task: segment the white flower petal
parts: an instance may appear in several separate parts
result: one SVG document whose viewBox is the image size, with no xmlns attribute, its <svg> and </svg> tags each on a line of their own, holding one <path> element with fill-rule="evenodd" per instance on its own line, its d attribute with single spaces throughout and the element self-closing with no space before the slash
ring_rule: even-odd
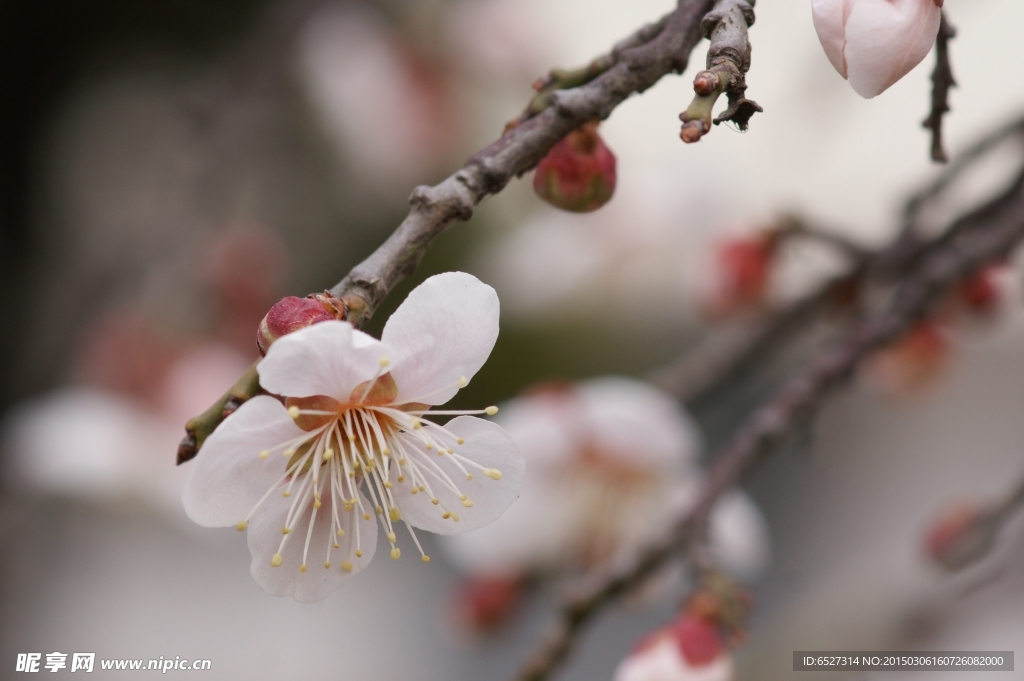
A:
<svg viewBox="0 0 1024 681">
<path fill-rule="evenodd" d="M 836 70 L 845 78 L 847 77 L 847 68 L 844 52 L 846 41 L 844 24 L 845 16 L 853 0 L 812 0 L 812 14 L 814 26 L 821 44 L 829 60 Z"/>
<path fill-rule="evenodd" d="M 433 405 L 445 403 L 458 392 L 460 378 L 471 379 L 487 359 L 498 336 L 499 302 L 494 290 L 471 275 L 459 272 L 449 272 L 431 277 L 415 288 L 389 319 L 382 333 L 382 342 L 394 349 L 391 373 L 398 388 L 397 403 L 419 402 Z"/>
<path fill-rule="evenodd" d="M 709 664 L 698 666 L 688 664 L 671 636 L 666 635 L 646 649 L 633 653 L 624 659 L 616 671 L 613 681 L 731 681 L 734 677 L 734 668 L 731 657 L 723 654 Z"/>
<path fill-rule="evenodd" d="M 575 401 L 570 391 L 554 393 L 543 392 L 514 399 L 503 405 L 494 421 L 503 428 L 516 442 L 525 460 L 529 462 L 529 471 L 557 468 L 569 463 L 576 454 L 579 447 L 578 436 L 570 426 L 572 419 L 567 411 Z"/>
<path fill-rule="evenodd" d="M 685 470 L 693 463 L 702 446 L 698 427 L 672 396 L 644 382 L 624 377 L 604 377 L 581 383 L 576 390 L 586 409 L 586 426 L 591 430 L 586 434 L 604 456 L 621 457 L 624 463 L 643 464 L 662 470 Z"/>
<path fill-rule="evenodd" d="M 461 416 L 448 422 L 444 427 L 456 436 L 464 439 L 464 444 L 457 445 L 455 438 L 433 431 L 434 436 L 458 454 L 484 467 L 500 471 L 500 480 L 492 479 L 475 467 L 462 464 L 473 476 L 472 481 L 446 456 L 439 456 L 435 450 L 412 450 L 409 445 L 412 435 L 403 435 L 407 456 L 417 463 L 421 470 L 442 470 L 473 506 L 467 508 L 458 495 L 428 473 L 425 477 L 430 489 L 416 494 L 411 493 L 411 476 L 406 472 L 404 481 L 399 484 L 397 467 L 392 467 L 389 476 L 394 486 L 394 498 L 403 518 L 413 526 L 437 533 L 447 535 L 470 531 L 495 521 L 518 496 L 522 486 L 525 466 L 516 444 L 500 426 L 475 417 Z M 459 522 L 441 517 L 445 509 L 459 516 Z M 432 504 L 430 490 L 440 499 L 438 505 Z"/>
<path fill-rule="evenodd" d="M 938 31 L 941 13 L 933 0 L 858 0 L 854 3 L 845 26 L 845 54 L 850 84 L 858 94 L 866 98 L 877 96 L 901 78 L 919 63 L 930 51 Z"/>
<path fill-rule="evenodd" d="M 393 354 L 381 342 L 341 321 L 325 321 L 294 332 L 276 340 L 257 367 L 261 386 L 269 392 L 290 397 L 329 396 L 343 403 L 349 401 L 353 389 L 359 384 L 372 378 L 380 370 L 380 360 Z"/>
<path fill-rule="evenodd" d="M 763 573 L 769 563 L 771 552 L 767 524 L 754 502 L 743 492 L 735 490 L 722 496 L 712 509 L 709 526 L 710 547 L 716 563 L 733 576 L 744 582 L 751 582 Z"/>
<path fill-rule="evenodd" d="M 300 514 L 284 547 L 280 566 L 272 567 L 271 560 L 278 551 L 283 537 L 282 530 L 292 499 L 273 494 L 250 522 L 247 539 L 252 558 L 251 573 L 256 582 L 271 596 L 290 596 L 298 602 L 315 602 L 323 599 L 351 577 L 365 568 L 373 557 L 377 542 L 377 524 L 372 514 L 369 520 L 365 520 L 357 507 L 349 511 L 338 509 L 338 515 L 346 534 L 342 537 L 335 537 L 331 531 L 332 500 L 330 494 L 324 494 L 316 516 L 306 555 L 307 568 L 305 572 L 300 572 L 311 513 L 310 505 Z M 359 530 L 359 545 L 363 556 L 355 557 L 357 523 Z M 329 543 L 331 543 L 330 568 L 325 567 Z M 364 507 L 370 508 L 371 504 L 360 494 Z M 345 561 L 351 562 L 351 570 L 345 570 Z M 339 545 L 338 549 L 332 548 L 335 539 Z"/>
<path fill-rule="evenodd" d="M 569 495 L 563 494 L 551 478 L 532 475 L 532 465 L 527 471 L 520 497 L 493 523 L 475 530 L 446 538 L 443 544 L 445 551 L 456 567 L 465 572 L 477 574 L 517 576 L 536 569 L 556 569 L 562 567 L 572 556 L 572 548 L 566 545 L 584 529 L 579 517 L 578 509 Z"/>
<path fill-rule="evenodd" d="M 285 462 L 280 454 L 260 459 L 259 454 L 303 434 L 278 400 L 268 396 L 257 396 L 246 402 L 208 437 L 197 457 L 187 465 L 192 468 L 183 490 L 182 499 L 186 513 L 194 522 L 207 527 L 233 526 L 244 519 L 269 489 L 285 474 Z"/>
</svg>

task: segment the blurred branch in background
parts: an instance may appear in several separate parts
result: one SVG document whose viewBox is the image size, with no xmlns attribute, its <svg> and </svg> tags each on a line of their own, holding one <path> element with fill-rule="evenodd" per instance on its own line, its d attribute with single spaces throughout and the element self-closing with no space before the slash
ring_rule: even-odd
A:
<svg viewBox="0 0 1024 681">
<path fill-rule="evenodd" d="M 974 272 L 992 262 L 1005 259 L 1024 236 L 1024 163 L 1018 163 L 1017 175 L 1006 192 L 956 219 L 943 234 L 923 242 L 912 258 L 903 259 L 905 271 L 895 279 L 882 307 L 852 324 L 839 340 L 820 350 L 795 374 L 749 415 L 711 461 L 707 479 L 695 504 L 677 518 L 671 535 L 641 551 L 629 568 L 595 577 L 593 583 L 563 605 L 556 628 L 543 642 L 515 679 L 519 681 L 541 681 L 548 678 L 565 661 L 585 627 L 604 608 L 641 585 L 672 557 L 691 550 L 702 535 L 711 509 L 719 496 L 739 482 L 781 442 L 821 406 L 825 396 L 849 377 L 855 369 L 875 351 L 895 341 L 930 313 L 937 300 Z M 733 366 L 759 353 L 773 333 L 781 333 L 782 322 L 800 322 L 826 306 L 834 280 L 794 308 L 805 314 L 784 313 L 756 335 L 756 341 L 741 348 L 731 360 L 718 365 L 727 379 Z M 979 143 L 975 149 L 990 149 L 995 142 L 1013 139 L 1005 130 L 1022 130 L 1023 120 Z M 935 185 L 949 187 L 955 175 L 972 167 L 966 162 L 950 168 Z M 1016 493 L 987 517 L 1003 519 L 1018 502 Z M 921 194 L 933 198 L 942 192 L 933 186 Z M 891 248 L 903 250 L 904 239 L 898 239 Z M 684 395 L 687 388 L 675 386 Z"/>
</svg>

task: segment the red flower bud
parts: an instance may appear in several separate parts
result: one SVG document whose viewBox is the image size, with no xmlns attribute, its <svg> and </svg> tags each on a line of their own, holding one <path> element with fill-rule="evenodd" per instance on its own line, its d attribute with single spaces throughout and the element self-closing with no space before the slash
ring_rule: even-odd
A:
<svg viewBox="0 0 1024 681">
<path fill-rule="evenodd" d="M 713 274 L 713 280 L 707 288 L 703 305 L 706 316 L 712 319 L 725 317 L 742 310 L 756 307 L 764 303 L 768 290 L 772 270 L 775 260 L 777 237 L 773 232 L 766 232 L 750 237 L 729 239 L 719 245 L 716 258 L 717 269 Z"/>
<path fill-rule="evenodd" d="M 960 289 L 961 297 L 970 308 L 980 312 L 986 312 L 992 309 L 998 301 L 998 291 L 986 272 L 979 272 L 962 282 Z"/>
<path fill-rule="evenodd" d="M 673 633 L 680 651 L 689 665 L 698 666 L 709 664 L 719 657 L 722 652 L 721 638 L 717 627 L 708 619 L 688 614 L 678 620 L 673 627 Z"/>
<path fill-rule="evenodd" d="M 958 570 L 975 562 L 986 556 L 993 546 L 998 525 L 991 514 L 974 505 L 962 504 L 948 510 L 939 517 L 926 534 L 924 544 L 925 553 L 933 560 L 949 570 Z"/>
<path fill-rule="evenodd" d="M 271 344 L 279 337 L 319 322 L 344 318 L 344 305 L 341 301 L 323 294 L 304 298 L 291 296 L 283 298 L 271 308 L 260 323 L 257 333 L 257 344 L 261 355 L 265 355 Z"/>
<path fill-rule="evenodd" d="M 458 596 L 458 607 L 460 619 L 475 631 L 492 631 L 504 624 L 515 610 L 521 600 L 522 580 L 514 577 L 483 576 L 468 578 L 462 582 Z"/>
<path fill-rule="evenodd" d="M 612 196 L 616 182 L 616 159 L 596 132 L 597 123 L 587 123 L 568 135 L 554 146 L 538 165 L 534 178 L 534 188 L 537 195 L 555 207 L 574 212 L 582 213 L 594 211 L 606 204 Z"/>
</svg>

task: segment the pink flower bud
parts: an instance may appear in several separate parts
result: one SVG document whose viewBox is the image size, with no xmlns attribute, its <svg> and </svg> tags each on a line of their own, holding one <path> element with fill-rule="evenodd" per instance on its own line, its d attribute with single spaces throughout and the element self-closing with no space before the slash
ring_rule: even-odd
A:
<svg viewBox="0 0 1024 681">
<path fill-rule="evenodd" d="M 848 78 L 853 89 L 864 98 L 872 98 L 887 89 L 917 65 L 929 53 L 938 33 L 942 0 L 812 0 L 813 21 L 820 41 L 830 62 L 844 78 Z"/>
<path fill-rule="evenodd" d="M 979 560 L 989 553 L 994 543 L 996 531 L 998 527 L 991 514 L 972 504 L 962 504 L 949 509 L 937 518 L 925 535 L 924 546 L 925 553 L 933 560 L 948 570 L 959 570 Z"/>
<path fill-rule="evenodd" d="M 597 210 L 611 199 L 616 183 L 616 159 L 596 132 L 596 123 L 588 123 L 568 135 L 554 146 L 538 165 L 534 179 L 534 188 L 537 195 L 555 207 L 569 211 L 583 213 Z"/>
<path fill-rule="evenodd" d="M 707 619 L 690 614 L 683 617 L 674 624 L 674 635 L 680 651 L 685 659 L 690 665 L 699 666 L 709 664 L 721 655 L 722 649 L 720 634 L 717 627 Z"/>
<path fill-rule="evenodd" d="M 265 355 L 272 342 L 284 335 L 319 322 L 344 318 L 344 303 L 325 294 L 303 298 L 291 296 L 283 298 L 271 308 L 260 323 L 257 333 L 257 344 L 261 355 Z"/>
<path fill-rule="evenodd" d="M 481 632 L 493 631 L 506 623 L 521 601 L 522 593 L 522 580 L 515 577 L 495 576 L 480 576 L 465 579 L 461 584 L 458 595 L 458 614 L 461 621 L 471 629 Z"/>
<path fill-rule="evenodd" d="M 764 303 L 775 259 L 777 239 L 775 233 L 767 232 L 755 236 L 726 240 L 719 245 L 716 257 L 716 269 L 712 276 L 713 280 L 705 287 L 703 306 L 706 316 L 712 319 L 724 317 L 741 310 L 758 306 Z"/>
</svg>

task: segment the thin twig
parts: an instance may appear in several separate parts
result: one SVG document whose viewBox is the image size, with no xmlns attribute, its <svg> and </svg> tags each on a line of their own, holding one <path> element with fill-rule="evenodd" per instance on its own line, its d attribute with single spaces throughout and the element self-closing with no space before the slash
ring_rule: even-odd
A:
<svg viewBox="0 0 1024 681">
<path fill-rule="evenodd" d="M 949 90 L 956 85 L 951 66 L 948 47 L 949 40 L 956 36 L 956 30 L 948 22 L 945 12 L 941 12 L 940 28 L 936 37 L 936 64 L 931 76 L 933 85 L 931 101 L 931 110 L 929 116 L 923 121 L 922 126 L 932 131 L 931 158 L 935 162 L 946 163 L 948 158 L 943 146 L 942 131 L 943 116 L 951 110 L 948 103 Z"/>
</svg>

